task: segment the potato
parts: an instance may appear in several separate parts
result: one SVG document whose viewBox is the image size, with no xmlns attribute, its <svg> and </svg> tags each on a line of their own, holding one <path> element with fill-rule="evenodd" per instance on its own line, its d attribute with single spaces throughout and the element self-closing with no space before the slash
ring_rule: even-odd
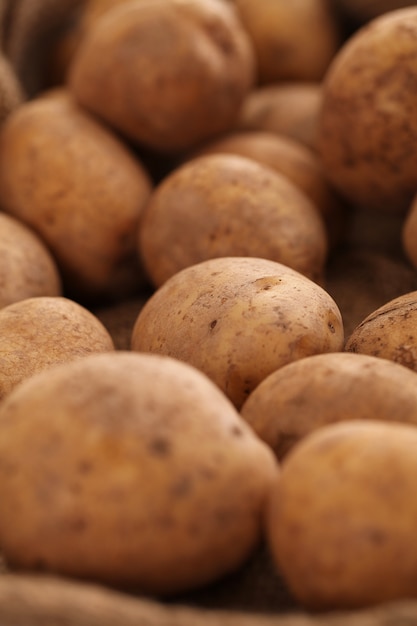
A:
<svg viewBox="0 0 417 626">
<path fill-rule="evenodd" d="M 277 567 L 296 599 L 306 608 L 312 610 L 344 610 L 416 597 L 417 589 L 415 573 L 417 566 L 417 551 L 415 539 L 417 512 L 417 430 L 415 426 L 371 421 L 346 422 L 323 427 L 310 435 L 296 446 L 283 463 L 281 474 L 271 491 L 267 515 L 267 532 L 272 554 Z"/>
<path fill-rule="evenodd" d="M 97 352 L 105 352 L 115 350 L 112 338 L 104 326 L 95 315 L 79 304 L 65 297 L 54 297 L 40 296 L 22 300 L 0 309 L 0 401 L 6 396 L 21 382 L 39 372 L 58 364 L 64 363 Z"/>
<path fill-rule="evenodd" d="M 417 374 L 391 361 L 366 355 L 339 352 L 314 355 L 297 360 L 270 374 L 250 394 L 240 411 L 242 418 L 251 426 L 258 436 L 270 446 L 280 461 L 305 436 L 321 427 L 335 422 L 360 419 L 407 422 L 417 426 Z"/>
<path fill-rule="evenodd" d="M 0 132 L 0 203 L 3 210 L 30 226 L 46 243 L 52 252 L 60 270 L 67 293 L 77 299 L 122 298 L 136 291 L 145 281 L 137 256 L 135 237 L 141 211 L 151 192 L 151 181 L 142 164 L 115 135 L 75 104 L 66 89 L 58 89 L 25 103 L 10 116 Z"/>
<path fill-rule="evenodd" d="M 389 301 L 370 314 L 355 328 L 347 339 L 345 347 L 345 351 L 372 355 L 391 360 L 401 364 L 417 372 L 417 338 L 416 331 L 417 309 L 417 290 L 402 295 Z"/>
<path fill-rule="evenodd" d="M 321 80 L 340 43 L 339 26 L 327 0 L 305 0 L 301 2 L 290 2 L 283 0 L 234 0 L 241 19 L 253 42 L 256 54 L 259 82 L 263 84 L 289 80 Z"/>
<path fill-rule="evenodd" d="M 158 355 L 140 355 L 121 351 L 110 354 L 90 356 L 73 363 L 58 366 L 25 382 L 4 401 L 0 408 L 0 497 L 2 504 L 0 519 L 0 540 L 7 562 L 15 569 L 36 570 L 87 579 L 152 594 L 169 594 L 206 584 L 239 567 L 260 540 L 266 497 L 278 469 L 272 453 L 249 429 L 222 393 L 201 373 L 184 363 Z"/>
<path fill-rule="evenodd" d="M 329 179 L 350 202 L 361 207 L 381 211 L 404 213 L 408 208 L 417 188 L 417 119 L 414 114 L 415 104 L 414 89 L 409 87 L 417 81 L 417 66 L 415 52 L 417 41 L 417 6 L 388 13 L 374 20 L 351 36 L 335 57 L 326 75 L 323 86 L 323 100 L 319 126 L 319 151 Z"/>
<path fill-rule="evenodd" d="M 334 247 L 340 240 L 346 224 L 345 213 L 345 207 L 338 196 L 328 182 L 317 155 L 310 149 L 299 142 L 283 135 L 262 131 L 234 131 L 226 134 L 205 144 L 198 150 L 197 155 L 218 154 L 234 154 L 249 158 L 270 167 L 277 172 L 284 175 L 307 195 L 321 214 L 325 224 L 330 246 Z"/>
<path fill-rule="evenodd" d="M 61 280 L 55 260 L 41 239 L 30 229 L 16 219 L 0 212 L 0 308 L 27 298 L 39 296 L 59 296 L 62 292 Z"/>
<path fill-rule="evenodd" d="M 159 0 L 139 3 L 130 2 L 108 11 L 88 30 L 73 60 L 69 75 L 70 88 L 79 102 L 134 142 L 165 153 L 178 152 L 191 148 L 196 143 L 228 129 L 234 121 L 244 97 L 254 84 L 255 74 L 253 49 L 248 35 L 241 24 L 232 5 L 220 0 Z"/>
<path fill-rule="evenodd" d="M 138 237 L 139 254 L 150 281 L 158 287 L 178 271 L 196 263 L 215 257 L 236 256 L 262 257 L 286 264 L 317 282 L 322 280 L 327 251 L 327 239 L 323 218 L 307 196 L 285 177 L 251 159 L 229 154 L 214 154 L 194 158 L 175 169 L 156 187 L 142 214 Z"/>
<path fill-rule="evenodd" d="M 187 362 L 202 371 L 217 384 L 238 409 L 254 388 L 270 373 L 288 363 L 309 355 L 324 352 L 340 351 L 343 346 L 343 323 L 337 305 L 324 289 L 301 274 L 282 264 L 262 258 L 238 257 L 227 257 L 213 259 L 191 266 L 173 275 L 150 297 L 139 313 L 132 332 L 132 350 L 164 354 Z"/>
<path fill-rule="evenodd" d="M 294 82 L 281 82 L 257 87 L 251 90 L 244 100 L 235 127 L 239 130 L 254 130 L 286 135 L 312 149 L 317 150 L 317 138 L 319 118 L 322 99 L 322 82 L 317 82 L 296 81 Z"/>
</svg>

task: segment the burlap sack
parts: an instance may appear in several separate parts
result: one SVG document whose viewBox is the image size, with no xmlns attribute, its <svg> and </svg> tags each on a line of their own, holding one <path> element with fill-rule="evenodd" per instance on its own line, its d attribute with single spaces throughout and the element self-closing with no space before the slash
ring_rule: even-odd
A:
<svg viewBox="0 0 417 626">
<path fill-rule="evenodd" d="M 399 602 L 366 610 L 322 615 L 310 615 L 303 612 L 289 592 L 272 563 L 267 547 L 262 545 L 238 572 L 204 589 L 165 601 L 146 598 L 132 592 L 126 593 L 83 582 L 71 581 L 57 577 L 32 576 L 8 571 L 5 564 L 0 571 L 0 626 L 302 626 L 404 626 L 417 624 L 417 601 Z M 10 113 L 26 99 L 33 97 L 44 87 L 44 66 L 48 48 L 55 34 L 75 17 L 84 0 L 0 0 L 0 125 Z M 397 251 L 387 247 L 384 232 L 376 240 L 374 227 L 372 247 L 364 237 L 362 225 L 352 230 L 352 238 L 330 259 L 328 273 L 328 290 L 339 302 L 348 332 L 370 312 L 390 299 L 407 291 L 417 289 L 417 277 Z M 148 294 L 129 301 L 94 311 L 110 331 L 118 349 L 128 350 L 134 321 Z"/>
</svg>

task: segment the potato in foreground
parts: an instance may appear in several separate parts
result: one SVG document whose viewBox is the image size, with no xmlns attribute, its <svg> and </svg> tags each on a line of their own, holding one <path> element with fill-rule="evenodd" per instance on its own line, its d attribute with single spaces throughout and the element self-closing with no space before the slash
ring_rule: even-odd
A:
<svg viewBox="0 0 417 626">
<path fill-rule="evenodd" d="M 416 426 L 370 421 L 351 421 L 322 427 L 299 443 L 283 462 L 281 474 L 271 492 L 267 516 L 267 534 L 272 553 L 277 566 L 297 600 L 309 610 L 344 610 L 417 597 L 417 546 L 415 539 L 417 512 L 417 430 Z"/>
<path fill-rule="evenodd" d="M 295 444 L 312 432 L 325 425 L 346 420 L 369 419 L 410 423 L 417 426 L 417 375 L 409 369 L 391 361 L 363 354 L 337 352 L 309 356 L 290 363 L 269 375 L 252 392 L 242 407 L 240 412 L 243 419 L 253 428 L 257 435 L 273 449 L 278 458 L 282 460 Z"/>
<path fill-rule="evenodd" d="M 344 338 L 342 318 L 336 303 L 324 289 L 298 272 L 284 265 L 262 258 L 240 257 L 224 257 L 209 260 L 184 269 L 167 280 L 147 301 L 137 317 L 132 334 L 132 350 L 165 354 L 193 364 L 215 382 L 238 408 L 255 387 L 270 373 L 288 363 L 302 357 L 318 353 L 342 350 Z"/>
<path fill-rule="evenodd" d="M 239 567 L 250 554 L 260 538 L 266 497 L 278 468 L 272 453 L 241 419 L 227 398 L 202 374 L 187 364 L 165 357 L 120 351 L 111 354 L 91 356 L 38 375 L 20 386 L 0 407 L 0 541 L 5 558 L 13 568 L 45 571 L 92 580 L 153 594 L 169 594 L 203 585 Z"/>
</svg>

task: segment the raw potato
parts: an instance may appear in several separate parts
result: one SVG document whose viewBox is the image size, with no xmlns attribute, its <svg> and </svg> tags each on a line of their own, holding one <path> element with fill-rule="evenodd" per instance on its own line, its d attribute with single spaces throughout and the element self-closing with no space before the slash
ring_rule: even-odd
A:
<svg viewBox="0 0 417 626">
<path fill-rule="evenodd" d="M 292 362 L 269 375 L 254 390 L 241 408 L 241 416 L 253 429 L 257 435 L 271 447 L 280 461 L 291 450 L 296 443 L 312 432 L 325 425 L 346 420 L 371 419 L 382 421 L 405 422 L 417 426 L 417 374 L 394 362 L 366 355 L 339 352 L 315 355 Z"/>
<path fill-rule="evenodd" d="M 96 316 L 79 304 L 67 298 L 61 297 L 42 297 L 38 297 L 25 299 L 0 309 L 0 401 L 6 396 L 21 382 L 37 373 L 56 365 L 86 356 L 92 353 L 114 351 L 114 346 L 111 336 Z"/>
<path fill-rule="evenodd" d="M 136 251 L 135 236 L 141 211 L 151 192 L 151 183 L 148 175 L 140 162 L 116 136 L 76 105 L 65 89 L 59 89 L 24 104 L 10 116 L 0 132 L 0 202 L 3 210 L 32 227 L 48 245 L 60 269 L 67 292 L 77 298 L 120 298 L 135 292 L 144 281 Z"/>
<path fill-rule="evenodd" d="M 0 212 L 0 308 L 27 298 L 39 296 L 60 296 L 62 292 L 61 279 L 54 259 L 41 239 L 31 230 L 22 223 L 10 216 Z"/>
<path fill-rule="evenodd" d="M 268 538 L 276 565 L 296 598 L 308 610 L 345 610 L 385 603 L 396 600 L 416 598 L 417 545 L 415 539 L 417 512 L 417 430 L 415 426 L 368 421 L 353 421 L 323 427 L 310 435 L 291 452 L 283 463 L 281 475 L 272 490 L 267 515 Z"/>
<path fill-rule="evenodd" d="M 262 164 L 270 167 L 277 172 L 285 176 L 308 196 L 323 218 L 326 228 L 330 246 L 334 247 L 340 241 L 345 224 L 345 207 L 328 182 L 317 155 L 310 149 L 298 142 L 284 135 L 262 131 L 235 131 L 222 136 L 208 143 L 200 148 L 198 155 L 216 154 L 221 153 L 238 155 L 252 159 Z"/>
<path fill-rule="evenodd" d="M 417 334 L 416 330 L 417 316 L 417 290 L 403 295 L 386 303 L 366 317 L 352 332 L 346 341 L 345 350 L 351 352 L 367 354 L 391 360 L 401 364 L 417 372 Z"/>
<path fill-rule="evenodd" d="M 318 282 L 322 282 L 328 244 L 323 218 L 307 196 L 286 177 L 250 159 L 230 154 L 213 154 L 194 158 L 172 171 L 154 191 L 144 210 L 140 223 L 138 244 L 140 257 L 152 283 L 159 287 L 174 274 L 191 265 L 216 257 L 237 256 L 263 257 L 289 266 Z"/>
<path fill-rule="evenodd" d="M 236 125 L 237 129 L 244 130 L 254 130 L 286 135 L 312 149 L 317 151 L 317 138 L 319 118 L 322 99 L 322 82 L 315 82 L 296 81 L 289 83 L 285 82 L 263 86 L 259 86 L 250 91 L 243 102 Z"/>
<path fill-rule="evenodd" d="M 167 594 L 204 585 L 236 569 L 246 560 L 260 539 L 266 498 L 278 468 L 271 452 L 249 429 L 226 398 L 203 374 L 183 363 L 162 356 L 134 354 L 123 351 L 105 355 L 94 355 L 38 375 L 20 386 L 0 407 L 0 498 L 3 506 L 0 521 L 0 542 L 7 561 L 15 568 L 44 571 L 87 579 L 152 594 Z"/>
<path fill-rule="evenodd" d="M 189 363 L 202 371 L 215 382 L 239 409 L 247 397 L 262 380 L 275 370 L 290 362 L 315 353 L 339 351 L 343 348 L 343 323 L 337 305 L 324 289 L 304 276 L 284 265 L 265 259 L 245 257 L 229 257 L 209 260 L 187 268 L 174 275 L 150 297 L 138 315 L 132 334 L 132 350 L 165 354 Z"/>
<path fill-rule="evenodd" d="M 243 99 L 252 87 L 255 79 L 254 54 L 249 37 L 239 20 L 233 6 L 221 0 L 159 0 L 126 4 L 108 11 L 86 34 L 73 61 L 69 78 L 69 84 L 78 101 L 128 137 L 132 141 L 166 153 L 177 152 L 191 148 L 200 141 L 225 131 L 233 124 Z"/>
<path fill-rule="evenodd" d="M 339 26 L 327 0 L 306 0 L 299 2 L 284 0 L 234 0 L 241 19 L 253 42 L 257 60 L 259 82 L 264 84 L 288 80 L 321 80 L 340 43 Z"/>
<path fill-rule="evenodd" d="M 415 114 L 415 89 L 409 87 L 417 82 L 417 58 L 415 53 L 417 42 L 417 6 L 388 13 L 374 20 L 351 36 L 334 59 L 326 75 L 323 86 L 323 100 L 319 133 L 319 151 L 328 177 L 346 198 L 363 208 L 402 213 L 408 209 L 417 187 L 417 118 Z"/>
</svg>

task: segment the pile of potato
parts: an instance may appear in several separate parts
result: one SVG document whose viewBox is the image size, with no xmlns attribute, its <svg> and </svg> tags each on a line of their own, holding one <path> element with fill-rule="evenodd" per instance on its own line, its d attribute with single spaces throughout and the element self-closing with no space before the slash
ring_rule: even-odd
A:
<svg viewBox="0 0 417 626">
<path fill-rule="evenodd" d="M 349 609 L 417 596 L 415 532 L 417 520 L 417 5 L 395 10 L 398 3 L 309 0 L 87 0 L 50 45 L 43 89 L 14 108 L 0 129 L 0 549 L 11 570 L 52 572 L 165 598 L 207 585 L 242 567 L 261 541 L 266 541 L 275 566 L 299 605 L 308 610 Z M 349 326 L 346 306 L 336 296 L 345 278 L 331 273 L 343 254 L 365 249 L 376 232 L 381 250 L 410 277 L 410 290 L 395 284 L 390 296 Z M 99 313 L 135 301 L 127 348 L 118 345 Z"/>
</svg>

